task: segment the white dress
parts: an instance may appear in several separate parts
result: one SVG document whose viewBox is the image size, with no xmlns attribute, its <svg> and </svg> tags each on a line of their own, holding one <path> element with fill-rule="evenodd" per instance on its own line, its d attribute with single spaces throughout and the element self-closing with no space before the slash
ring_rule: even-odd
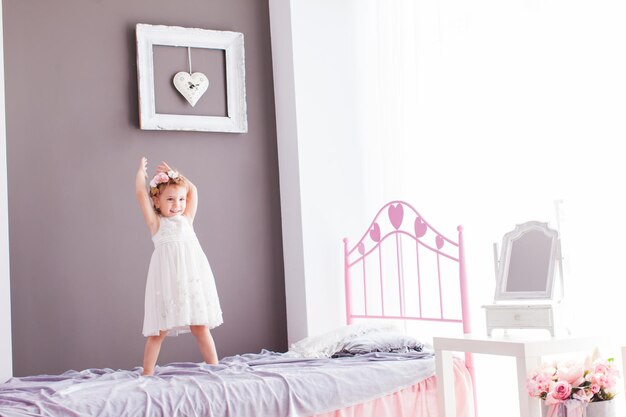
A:
<svg viewBox="0 0 626 417">
<path fill-rule="evenodd" d="M 208 261 L 200 245 L 192 226 L 187 217 L 180 215 L 172 217 L 160 217 L 160 227 L 156 234 L 152 236 L 155 248 L 150 261 L 145 294 L 145 311 L 143 329 L 143 336 L 157 336 L 160 330 L 166 330 L 168 335 L 190 332 L 189 325 L 205 325 L 212 329 L 222 324 L 222 313 L 213 275 Z"/>
</svg>

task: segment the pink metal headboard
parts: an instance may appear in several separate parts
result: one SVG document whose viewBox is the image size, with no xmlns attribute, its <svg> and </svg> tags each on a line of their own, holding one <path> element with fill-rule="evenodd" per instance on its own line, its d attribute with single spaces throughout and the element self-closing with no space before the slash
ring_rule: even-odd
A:
<svg viewBox="0 0 626 417">
<path fill-rule="evenodd" d="M 392 201 L 381 208 L 365 233 L 353 247 L 349 248 L 348 239 L 344 237 L 345 288 L 347 321 L 349 325 L 356 318 L 393 319 L 461 323 L 465 334 L 471 332 L 467 286 L 464 257 L 462 227 L 458 226 L 458 242 L 445 237 L 425 221 L 411 205 L 403 201 Z M 420 273 L 420 262 L 419 251 L 424 249 L 436 253 L 439 308 L 440 315 L 436 316 L 422 314 L 422 287 Z M 392 261 L 397 263 L 398 294 L 395 301 L 399 303 L 399 314 L 388 314 L 385 310 L 386 301 L 383 295 L 384 279 L 383 263 L 386 259 L 381 256 L 381 244 L 388 239 L 395 240 L 396 256 Z M 440 260 L 442 256 L 458 264 L 461 317 L 454 317 L 446 315 L 441 284 Z M 400 243 L 400 236 L 406 236 L 415 241 L 418 281 L 418 293 L 408 298 L 405 290 Z M 380 304 L 382 312 L 378 314 L 368 314 L 368 290 L 366 260 L 369 256 L 377 256 L 379 268 Z M 352 293 L 351 271 L 358 267 L 358 275 L 354 279 L 363 279 L 363 293 L 357 295 Z M 357 313 L 353 311 L 352 301 L 354 296 L 363 296 L 365 311 Z M 407 299 L 419 303 L 419 314 L 406 314 L 405 304 Z"/>
<path fill-rule="evenodd" d="M 439 322 L 461 323 L 464 334 L 471 333 L 471 329 L 463 241 L 463 227 L 457 226 L 459 240 L 455 241 L 444 236 L 425 221 L 413 206 L 403 201 L 396 200 L 385 204 L 378 212 L 367 230 L 357 243 L 351 249 L 346 238 L 344 238 L 345 288 L 347 321 L 350 325 L 355 318 L 393 319 L 400 320 L 421 320 Z M 426 250 L 435 253 L 438 288 L 439 316 L 425 315 L 422 308 L 422 289 L 420 261 L 420 250 Z M 440 263 L 442 257 L 458 264 L 458 271 L 461 317 L 455 317 L 445 314 Z M 389 259 L 381 255 L 381 245 L 388 239 L 395 241 L 395 259 L 391 256 L 391 261 L 396 263 L 398 296 L 396 300 L 399 305 L 399 314 L 388 314 L 389 310 L 385 311 L 385 298 L 383 294 L 383 274 L 388 271 L 383 266 L 383 261 Z M 415 241 L 416 268 L 418 287 L 417 294 L 406 294 L 401 241 L 400 236 L 407 236 L 409 241 Z M 380 300 L 381 314 L 368 314 L 368 292 L 366 260 L 370 256 L 378 256 Z M 465 353 L 465 364 L 471 374 L 474 390 L 474 403 L 476 406 L 476 397 L 472 354 Z M 354 313 L 352 302 L 355 296 L 362 296 L 364 309 L 363 313 Z M 363 285 L 362 294 L 352 294 L 352 279 L 362 279 Z M 406 314 L 406 301 L 419 303 L 418 314 Z M 350 272 L 354 269 L 359 273 L 352 277 Z"/>
</svg>

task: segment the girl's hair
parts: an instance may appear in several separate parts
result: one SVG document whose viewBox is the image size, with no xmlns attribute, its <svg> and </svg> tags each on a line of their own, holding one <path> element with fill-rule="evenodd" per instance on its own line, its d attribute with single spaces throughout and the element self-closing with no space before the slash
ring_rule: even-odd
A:
<svg viewBox="0 0 626 417">
<path fill-rule="evenodd" d="M 150 196 L 154 198 L 158 198 L 163 191 L 169 186 L 182 186 L 188 189 L 188 185 L 183 176 L 182 176 L 176 171 L 170 171 L 166 173 L 160 173 L 156 174 L 154 178 L 150 182 Z M 153 205 L 154 209 L 157 214 L 161 214 L 160 209 Z"/>
<path fill-rule="evenodd" d="M 182 176 L 179 176 L 175 178 L 168 178 L 168 181 L 157 184 L 156 187 L 150 187 L 150 193 L 152 197 L 158 197 L 163 191 L 167 187 L 171 185 L 178 186 L 182 186 L 187 187 L 187 183 Z"/>
</svg>

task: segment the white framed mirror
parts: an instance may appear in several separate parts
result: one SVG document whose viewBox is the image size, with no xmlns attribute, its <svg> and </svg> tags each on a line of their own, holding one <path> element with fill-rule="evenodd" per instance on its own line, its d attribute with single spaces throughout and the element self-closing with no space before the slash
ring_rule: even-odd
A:
<svg viewBox="0 0 626 417">
<path fill-rule="evenodd" d="M 549 228 L 546 222 L 530 221 L 525 223 L 517 225 L 514 230 L 504 235 L 502 245 L 501 257 L 497 264 L 496 289 L 494 298 L 495 302 L 506 300 L 528 300 L 532 299 L 541 300 L 552 300 L 554 287 L 556 269 L 561 270 L 560 243 L 558 231 Z"/>
<path fill-rule="evenodd" d="M 505 234 L 503 238 L 501 254 L 498 258 L 497 244 L 494 244 L 494 257 L 496 276 L 496 287 L 493 305 L 485 305 L 487 333 L 490 337 L 493 329 L 546 329 L 554 337 L 556 329 L 566 321 L 560 304 L 563 297 L 563 287 L 562 261 L 559 232 L 550 228 L 546 222 L 530 221 L 516 226 L 514 230 Z M 554 297 L 555 277 L 557 270 L 559 275 L 559 297 Z"/>
</svg>

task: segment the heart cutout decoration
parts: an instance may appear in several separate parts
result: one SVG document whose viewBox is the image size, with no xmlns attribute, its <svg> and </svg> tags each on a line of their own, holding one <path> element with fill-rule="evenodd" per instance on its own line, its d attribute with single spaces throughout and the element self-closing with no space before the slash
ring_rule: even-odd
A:
<svg viewBox="0 0 626 417">
<path fill-rule="evenodd" d="M 378 224 L 379 223 L 374 223 L 373 228 L 370 230 L 369 235 L 370 233 L 370 238 L 375 242 L 379 242 L 380 240 L 380 228 Z"/>
<path fill-rule="evenodd" d="M 358 244 L 358 252 L 362 255 L 363 255 L 365 251 L 364 245 L 362 242 Z"/>
<path fill-rule="evenodd" d="M 435 241 L 436 239 L 436 243 L 437 249 L 441 249 L 443 246 L 444 245 L 444 241 L 442 237 L 438 235 L 437 234 Z"/>
<path fill-rule="evenodd" d="M 388 210 L 388 214 L 390 221 L 392 225 L 396 230 L 399 229 L 402 223 L 403 217 L 403 208 L 402 204 L 398 204 L 395 206 L 391 205 Z"/>
<path fill-rule="evenodd" d="M 209 80 L 203 73 L 195 72 L 191 74 L 183 71 L 176 74 L 173 79 L 173 83 L 175 87 L 181 94 L 193 107 L 204 93 L 205 93 L 209 85 Z"/>
<path fill-rule="evenodd" d="M 416 237 L 422 237 L 426 234 L 427 230 L 427 226 L 425 222 L 420 217 L 416 217 L 414 226 Z"/>
</svg>

